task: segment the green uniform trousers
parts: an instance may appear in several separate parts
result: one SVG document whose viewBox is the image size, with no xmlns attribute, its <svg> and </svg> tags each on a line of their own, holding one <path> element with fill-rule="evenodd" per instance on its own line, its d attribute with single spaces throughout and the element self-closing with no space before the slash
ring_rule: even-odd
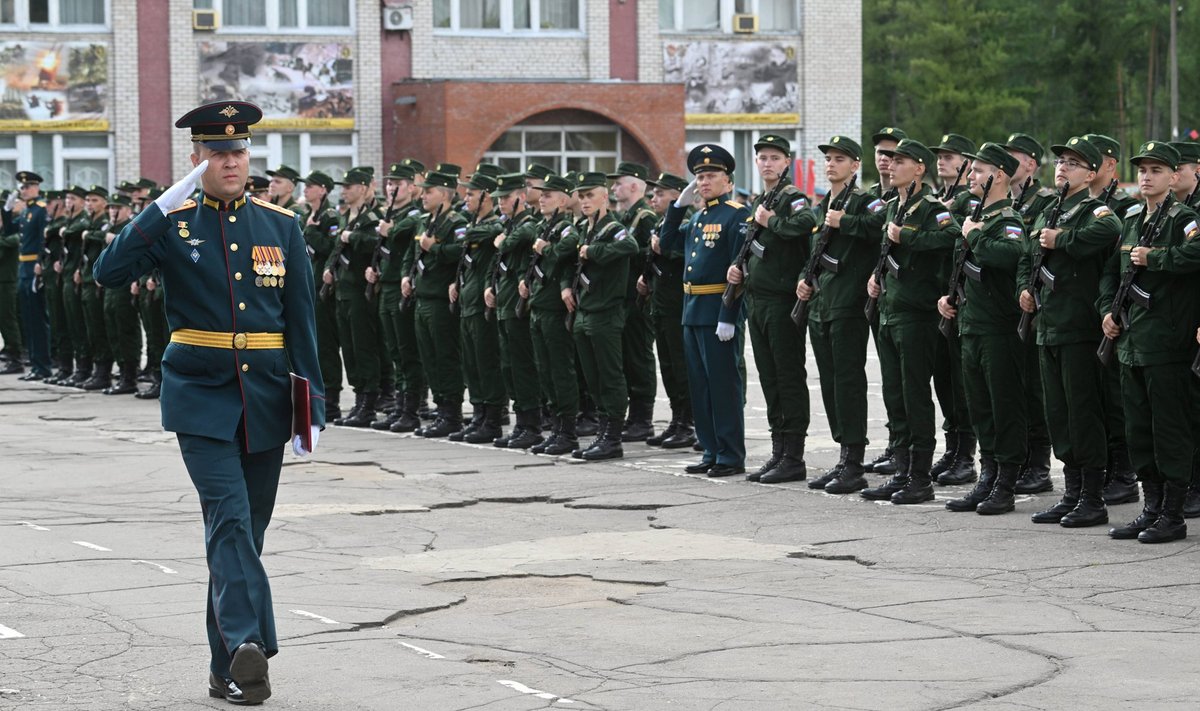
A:
<svg viewBox="0 0 1200 711">
<path fill-rule="evenodd" d="M 385 312 L 384 300 L 380 293 L 375 293 L 373 300 L 369 302 L 369 306 L 374 308 L 378 325 L 377 349 L 378 353 L 377 360 L 379 364 L 379 386 L 381 391 L 386 391 L 395 387 L 396 377 L 396 367 L 393 359 L 394 353 L 394 346 L 388 342 L 386 321 L 388 316 Z M 398 283 L 395 287 L 398 293 L 399 287 Z"/>
<path fill-rule="evenodd" d="M 400 310 L 402 298 L 400 285 L 387 283 L 383 287 L 380 293 L 381 305 L 381 320 L 385 342 L 388 346 L 391 361 L 394 367 L 393 381 L 397 391 L 423 397 L 426 390 L 425 376 L 422 367 L 416 340 L 415 323 L 415 310 L 411 308 Z"/>
<path fill-rule="evenodd" d="M 501 369 L 507 374 L 504 380 L 505 390 L 511 395 L 514 410 L 518 412 L 540 409 L 542 400 L 535 362 L 530 320 L 510 318 L 498 321 L 500 341 Z"/>
<path fill-rule="evenodd" d="M 109 339 L 106 332 L 103 305 L 102 289 L 94 283 L 83 283 L 81 301 L 89 355 L 97 362 L 112 362 L 114 355 L 109 346 Z"/>
<path fill-rule="evenodd" d="M 343 373 L 337 319 L 337 302 L 333 299 L 323 299 L 318 296 L 315 300 L 315 316 L 318 353 L 318 359 L 326 397 L 337 396 L 342 389 Z"/>
<path fill-rule="evenodd" d="M 338 290 L 337 311 L 338 339 L 342 346 L 349 383 L 356 392 L 378 392 L 381 380 L 380 348 L 378 307 L 373 303 L 367 301 L 364 293 L 359 289 Z"/>
<path fill-rule="evenodd" d="M 654 330 L 648 305 L 640 305 L 635 302 L 628 302 L 624 305 L 625 315 L 625 323 L 621 336 L 622 360 L 629 400 L 653 404 L 657 394 L 657 375 L 655 371 L 654 342 Z"/>
<path fill-rule="evenodd" d="M 1054 454 L 1066 467 L 1100 470 L 1107 466 L 1107 455 L 1102 388 L 1103 384 L 1102 367 L 1096 357 L 1094 344 L 1087 342 L 1055 346 L 1039 346 L 1041 387 L 1044 392 L 1044 415 L 1047 422 Z"/>
<path fill-rule="evenodd" d="M 166 346 L 168 326 L 166 320 L 164 306 L 160 291 L 151 292 L 143 289 L 139 301 L 139 306 L 142 325 L 145 333 L 147 368 L 153 372 L 161 372 L 161 362 Z"/>
<path fill-rule="evenodd" d="M 65 333 L 66 326 L 65 309 L 59 274 L 48 268 L 43 271 L 44 282 L 43 287 L 46 295 L 49 324 L 50 353 L 52 358 L 62 360 L 71 355 L 70 341 Z"/>
<path fill-rule="evenodd" d="M 576 312 L 573 335 L 579 357 L 580 366 L 587 383 L 588 390 L 595 403 L 600 414 L 614 421 L 623 421 L 628 403 L 628 395 L 622 360 L 621 336 L 624 328 L 624 311 L 619 308 L 601 312 Z"/>
<path fill-rule="evenodd" d="M 892 447 L 931 452 L 935 449 L 935 414 L 930 383 L 932 379 L 937 341 L 942 338 L 935 321 L 920 321 L 893 325 L 880 325 L 877 343 L 885 392 L 890 387 L 896 389 L 900 396 L 898 416 L 893 419 L 890 412 Z"/>
<path fill-rule="evenodd" d="M 1102 368 L 1103 384 L 1102 388 L 1103 402 L 1103 412 L 1105 420 L 1107 443 L 1107 449 L 1108 453 L 1125 448 L 1127 431 L 1125 419 L 1125 409 L 1127 405 L 1124 401 L 1124 391 L 1121 374 L 1121 367 L 1117 358 L 1113 357 L 1109 362 L 1108 366 Z M 1101 338 L 1097 337 L 1097 345 Z"/>
<path fill-rule="evenodd" d="M 1052 441 L 1047 422 L 1043 388 L 1040 375 L 1040 356 L 1035 338 L 1031 338 L 1020 344 L 1025 356 L 1025 371 L 1024 390 L 1028 429 L 1027 440 L 1028 448 L 1052 446 Z"/>
<path fill-rule="evenodd" d="M 106 333 L 109 339 L 110 350 L 118 363 L 140 365 L 141 355 L 142 336 L 137 306 L 133 303 L 131 294 L 127 289 L 104 289 L 103 294 L 103 308 Z"/>
<path fill-rule="evenodd" d="M 866 354 L 869 326 L 865 318 L 851 317 L 822 322 L 810 319 L 808 323 L 809 336 L 819 373 L 821 393 L 833 440 L 841 445 L 867 445 L 867 401 Z"/>
<path fill-rule="evenodd" d="M 998 464 L 1023 465 L 1027 457 L 1027 438 L 1028 430 L 1024 381 L 1025 353 L 1014 327 L 1009 334 L 963 334 L 959 339 L 961 344 L 962 378 L 970 419 L 982 455 L 993 455 Z"/>
<path fill-rule="evenodd" d="M 488 320 L 482 312 L 471 316 L 464 316 L 459 319 L 462 342 L 462 359 L 464 374 L 472 405 L 483 405 L 501 406 L 508 403 L 499 363 L 500 347 L 498 328 L 496 322 Z"/>
<path fill-rule="evenodd" d="M 1121 388 L 1125 410 L 1125 437 L 1131 461 L 1139 479 L 1173 483 L 1186 487 L 1191 480 L 1195 430 L 1192 418 L 1194 409 L 1191 400 L 1193 375 L 1187 362 L 1152 366 L 1121 366 Z"/>
<path fill-rule="evenodd" d="M 947 433 L 971 433 L 973 429 L 970 421 L 971 412 L 967 404 L 963 379 L 963 363 L 962 346 L 959 338 L 956 334 L 953 339 L 940 338 L 936 346 L 933 379 L 934 392 L 943 416 L 942 430 Z"/>
<path fill-rule="evenodd" d="M 21 321 L 18 315 L 18 304 L 17 281 L 10 282 L 0 282 L 0 338 L 3 342 L 3 349 L 19 357 L 22 351 L 22 328 Z"/>
<path fill-rule="evenodd" d="M 77 359 L 91 358 L 88 346 L 87 330 L 85 325 L 81 293 L 82 287 L 77 288 L 70 276 L 62 280 L 61 290 L 66 328 L 64 332 L 64 343 L 67 353 Z"/>
<path fill-rule="evenodd" d="M 680 297 L 674 308 L 656 302 L 652 315 L 655 332 L 655 341 L 661 378 L 673 413 L 691 413 L 691 406 L 684 349 L 682 321 L 682 290 L 679 289 Z"/>
<path fill-rule="evenodd" d="M 415 299 L 415 329 L 420 358 L 435 403 L 443 408 L 461 406 L 463 395 L 463 375 L 459 332 L 458 317 L 450 312 L 448 299 L 425 298 L 419 297 Z"/>
<path fill-rule="evenodd" d="M 904 401 L 901 383 L 896 380 L 899 372 L 899 364 L 895 362 L 894 350 L 883 347 L 880 338 L 878 318 L 870 322 L 870 328 L 880 366 L 882 399 L 885 407 L 886 425 L 888 432 L 888 448 L 897 448 L 896 431 L 907 430 L 904 412 Z"/>
<path fill-rule="evenodd" d="M 768 424 L 772 433 L 806 435 L 810 421 L 810 407 L 806 368 L 806 348 L 803 328 L 798 328 L 789 316 L 794 304 L 794 298 L 784 298 L 747 292 L 746 297 L 748 331 L 760 382 L 766 403 Z"/>
<path fill-rule="evenodd" d="M 530 322 L 531 335 L 538 375 L 543 385 L 552 413 L 557 416 L 575 418 L 579 412 L 580 402 L 580 391 L 576 366 L 575 346 L 572 335 L 565 327 L 563 311 L 535 309 L 531 311 Z"/>
</svg>

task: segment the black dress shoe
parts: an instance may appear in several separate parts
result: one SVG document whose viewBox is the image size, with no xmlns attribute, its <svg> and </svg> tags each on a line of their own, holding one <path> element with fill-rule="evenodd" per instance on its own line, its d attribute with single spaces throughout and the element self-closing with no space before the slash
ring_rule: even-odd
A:
<svg viewBox="0 0 1200 711">
<path fill-rule="evenodd" d="M 270 685 L 267 677 L 268 665 L 265 653 L 260 645 L 254 642 L 246 642 L 239 646 L 234 652 L 230 666 L 230 674 L 240 689 L 245 703 L 250 704 L 259 703 L 271 695 Z"/>
<path fill-rule="evenodd" d="M 745 467 L 722 464 L 715 464 L 708 472 L 709 478 L 714 478 L 744 474 L 745 472 Z"/>
<path fill-rule="evenodd" d="M 716 462 L 706 461 L 700 461 L 700 462 L 688 465 L 685 468 L 685 472 L 695 474 L 702 474 L 710 472 L 716 466 Z"/>
<path fill-rule="evenodd" d="M 234 705 L 259 705 L 263 701 L 248 701 L 240 687 L 231 679 L 224 679 L 210 672 L 209 685 L 209 697 L 214 698 L 221 698 Z M 266 682 L 268 689 L 269 696 L 269 682 Z"/>
</svg>

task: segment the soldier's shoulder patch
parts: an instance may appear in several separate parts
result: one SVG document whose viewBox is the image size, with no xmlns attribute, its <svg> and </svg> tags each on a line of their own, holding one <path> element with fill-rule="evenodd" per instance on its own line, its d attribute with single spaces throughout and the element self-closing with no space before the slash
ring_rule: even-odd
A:
<svg viewBox="0 0 1200 711">
<path fill-rule="evenodd" d="M 953 218 L 949 210 L 944 210 L 936 214 L 936 219 L 938 226 L 945 226 L 953 222 Z"/>
<path fill-rule="evenodd" d="M 572 227 L 569 223 L 562 228 L 560 232 L 560 239 L 565 237 L 571 232 Z"/>
<path fill-rule="evenodd" d="M 872 213 L 877 213 L 886 207 L 885 201 L 881 198 L 876 197 L 866 205 L 866 210 Z"/>
<path fill-rule="evenodd" d="M 458 227 L 454 230 L 454 234 L 456 239 L 460 239 L 466 234 L 468 227 L 464 225 Z"/>
<path fill-rule="evenodd" d="M 295 213 L 291 210 L 279 206 L 267 201 L 262 200 L 256 197 L 251 196 L 250 200 L 257 205 L 274 211 L 289 217 L 294 217 Z"/>
<path fill-rule="evenodd" d="M 726 200 L 725 204 L 732 207 L 736 209 L 741 209 L 745 206 L 741 202 L 734 200 Z"/>
<path fill-rule="evenodd" d="M 624 240 L 627 236 L 627 231 L 623 228 L 614 234 L 613 239 L 615 241 L 620 241 Z"/>
<path fill-rule="evenodd" d="M 807 197 L 802 194 L 798 194 L 790 203 L 790 210 L 795 211 L 808 207 L 808 202 Z"/>
<path fill-rule="evenodd" d="M 1014 225 L 1006 225 L 1004 231 L 1004 236 L 1009 239 L 1021 239 L 1023 236 L 1023 230 L 1021 227 Z"/>
<path fill-rule="evenodd" d="M 1126 210 L 1125 214 L 1125 218 L 1137 215 L 1143 212 L 1144 206 L 1141 202 L 1136 204 L 1132 205 Z"/>
<path fill-rule="evenodd" d="M 1102 203 L 1092 210 L 1093 215 L 1098 218 L 1104 218 L 1114 214 L 1112 210 L 1107 205 Z"/>
<path fill-rule="evenodd" d="M 167 213 L 168 215 L 178 212 L 190 209 L 195 208 L 197 204 L 194 199 L 187 199 L 183 204 Z"/>
<path fill-rule="evenodd" d="M 1196 219 L 1191 220 L 1185 225 L 1183 230 L 1186 240 L 1190 241 L 1200 233 L 1200 224 L 1199 226 Z"/>
<path fill-rule="evenodd" d="M 424 213 L 418 208 L 413 208 L 407 212 L 406 216 L 411 217 L 421 216 Z"/>
</svg>

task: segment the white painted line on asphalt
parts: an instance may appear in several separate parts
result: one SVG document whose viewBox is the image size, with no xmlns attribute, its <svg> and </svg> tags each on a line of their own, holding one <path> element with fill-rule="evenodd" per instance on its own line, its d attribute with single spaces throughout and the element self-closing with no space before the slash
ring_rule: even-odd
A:
<svg viewBox="0 0 1200 711">
<path fill-rule="evenodd" d="M 335 625 L 340 623 L 332 619 L 306 611 L 294 609 L 289 611 L 298 615 L 311 618 L 326 624 L 330 624 Z"/>
<path fill-rule="evenodd" d="M 15 689 L 4 688 L 0 688 L 0 694 L 17 694 L 21 693 L 19 690 Z"/>
<path fill-rule="evenodd" d="M 533 695 L 546 700 L 552 700 L 558 703 L 567 704 L 576 703 L 572 700 L 564 697 L 560 697 L 550 693 L 531 688 L 515 681 L 507 680 L 498 680 L 498 683 L 520 693 Z"/>
<path fill-rule="evenodd" d="M 405 642 L 400 642 L 401 645 L 410 649 L 423 656 L 433 659 L 445 659 L 444 656 L 422 648 Z"/>
<path fill-rule="evenodd" d="M 111 552 L 111 549 L 88 542 L 84 541 L 71 541 L 75 544 L 87 548 L 98 551 L 107 552 Z"/>
<path fill-rule="evenodd" d="M 131 563 L 139 563 L 157 567 L 164 573 L 170 575 L 177 574 L 176 570 L 170 568 L 157 563 L 150 561 L 138 559 L 139 560 L 132 560 Z"/>
<path fill-rule="evenodd" d="M 51 529 L 26 521 L 19 521 L 16 523 L 32 528 L 30 529 L 41 531 L 48 531 Z M 0 692 L 4 692 L 5 690 L 0 689 Z"/>
<path fill-rule="evenodd" d="M 3 625 L 0 625 L 0 639 L 21 638 L 25 636 L 15 630 L 14 630 Z"/>
</svg>

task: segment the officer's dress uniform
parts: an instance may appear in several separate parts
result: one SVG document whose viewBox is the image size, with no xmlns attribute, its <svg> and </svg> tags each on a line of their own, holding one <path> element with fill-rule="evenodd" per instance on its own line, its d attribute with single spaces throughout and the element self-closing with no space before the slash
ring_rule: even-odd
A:
<svg viewBox="0 0 1200 711">
<path fill-rule="evenodd" d="M 41 379 L 51 375 L 50 336 L 45 291 L 43 278 L 43 287 L 35 290 L 36 277 L 33 269 L 42 256 L 47 218 L 45 200 L 38 199 L 28 203 L 24 211 L 15 222 L 19 232 L 17 293 L 20 318 L 23 328 L 24 341 L 30 357 L 32 374 Z M 18 174 L 18 180 L 22 180 L 22 175 Z"/>
</svg>

